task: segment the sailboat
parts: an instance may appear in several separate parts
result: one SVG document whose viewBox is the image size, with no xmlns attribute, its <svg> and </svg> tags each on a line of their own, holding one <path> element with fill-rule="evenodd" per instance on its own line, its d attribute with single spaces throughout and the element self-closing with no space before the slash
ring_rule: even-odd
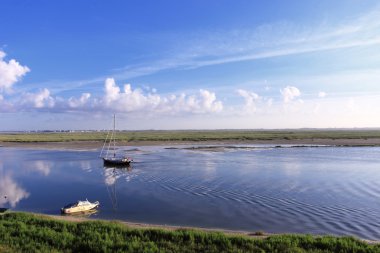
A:
<svg viewBox="0 0 380 253">
<path fill-rule="evenodd" d="M 116 130 L 115 132 L 116 124 L 115 115 L 114 113 L 113 122 L 113 131 L 108 133 L 102 149 L 100 155 L 104 162 L 104 166 L 128 166 L 133 160 L 129 157 L 127 157 L 123 155 L 121 156 L 116 153 Z"/>
</svg>

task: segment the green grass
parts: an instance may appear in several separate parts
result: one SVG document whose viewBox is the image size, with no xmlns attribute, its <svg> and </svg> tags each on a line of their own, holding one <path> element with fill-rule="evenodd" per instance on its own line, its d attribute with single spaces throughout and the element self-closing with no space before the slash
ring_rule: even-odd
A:
<svg viewBox="0 0 380 253">
<path fill-rule="evenodd" d="M 281 130 L 277 131 L 273 130 L 267 130 L 263 131 L 255 130 L 207 130 L 192 131 L 188 130 L 184 131 L 152 131 L 121 131 L 117 133 L 117 140 L 122 141 L 209 141 L 246 140 L 292 140 L 315 139 L 365 139 L 380 138 L 380 130 Z M 86 132 L 60 133 L 16 133 L 12 134 L 6 133 L 0 134 L 0 142 L 53 142 L 84 141 L 103 141 L 106 137 L 106 132 Z"/>
<path fill-rule="evenodd" d="M 317 237 L 309 235 L 281 235 L 271 236 L 265 239 L 255 239 L 244 236 L 231 236 L 215 232 L 206 232 L 195 230 L 184 230 L 168 231 L 160 229 L 141 229 L 129 228 L 121 223 L 100 221 L 76 222 L 61 221 L 25 213 L 8 213 L 0 216 L 0 251 L 5 252 L 15 251 L 20 252 L 185 252 L 295 252 L 354 252 L 358 253 L 371 252 L 380 252 L 380 245 L 371 245 L 350 237 L 335 237 L 329 236 Z"/>
</svg>

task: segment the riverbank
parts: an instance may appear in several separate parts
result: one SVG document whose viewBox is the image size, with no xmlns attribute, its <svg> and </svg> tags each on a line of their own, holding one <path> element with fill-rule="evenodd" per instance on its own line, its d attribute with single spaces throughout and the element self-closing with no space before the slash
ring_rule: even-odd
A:
<svg viewBox="0 0 380 253">
<path fill-rule="evenodd" d="M 363 146 L 380 146 L 380 138 L 362 139 L 330 139 L 298 139 L 286 140 L 282 139 L 270 140 L 224 140 L 216 141 L 218 140 L 196 141 L 123 141 L 119 141 L 117 146 L 167 146 L 190 145 L 292 145 L 301 146 L 305 145 L 310 146 L 316 145 L 329 146 L 344 146 L 348 147 Z M 74 150 L 95 150 L 100 148 L 104 145 L 102 141 L 73 141 L 51 142 L 37 142 L 33 141 L 29 142 L 24 142 L 20 141 L 16 142 L 0 142 L 0 147 L 34 148 L 63 150 L 67 149 Z"/>
<path fill-rule="evenodd" d="M 44 251 L 71 252 L 114 252 L 118 251 L 129 252 L 380 252 L 380 244 L 371 244 L 352 237 L 319 236 L 305 235 L 273 235 L 252 238 L 244 234 L 229 234 L 222 231 L 211 231 L 172 227 L 158 227 L 150 225 L 144 227 L 140 224 L 133 224 L 105 221 L 90 221 L 78 217 L 64 218 L 60 216 L 49 216 L 26 213 L 11 213 L 0 215 L 0 251 L 5 252 L 19 251 L 24 252 Z"/>
<path fill-rule="evenodd" d="M 163 145 L 167 146 L 174 145 L 235 145 L 239 144 L 248 145 L 266 144 L 291 145 L 317 145 L 340 146 L 380 146 L 380 130 L 330 130 L 327 129 L 323 130 L 187 130 L 159 131 L 155 130 L 143 131 L 119 131 L 116 135 L 118 146 L 148 146 Z M 103 142 L 107 136 L 107 132 L 101 131 L 90 131 L 86 132 L 60 132 L 12 133 L 0 133 L 0 146 L 11 147 L 16 147 L 58 149 L 97 149 L 103 146 Z"/>
<path fill-rule="evenodd" d="M 205 228 L 186 226 L 180 226 L 156 224 L 140 223 L 125 221 L 121 221 L 119 220 L 115 221 L 105 220 L 101 220 L 107 222 L 116 222 L 120 224 L 130 228 L 143 229 L 162 229 L 167 231 L 186 230 L 196 230 L 206 232 L 217 232 L 222 233 L 227 235 L 238 236 L 245 236 L 253 238 L 263 239 L 276 234 L 271 234 L 260 231 L 251 231 L 235 230 L 212 228 Z M 72 222 L 80 222 L 95 221 L 92 219 L 84 216 L 70 215 L 54 215 L 34 214 L 39 217 L 44 218 L 51 218 L 57 220 L 67 221 Z M 364 240 L 373 244 L 378 242 L 372 241 Z"/>
<path fill-rule="evenodd" d="M 216 228 L 207 228 L 184 226 L 179 226 L 154 224 L 140 223 L 124 221 L 116 220 L 118 221 L 101 220 L 108 222 L 116 222 L 130 228 L 143 229 L 162 229 L 167 231 L 186 230 L 222 233 L 229 236 L 245 236 L 250 238 L 259 239 L 265 239 L 271 236 L 280 236 L 281 234 L 268 233 L 263 231 L 253 231 L 235 230 Z M 46 215 L 34 214 L 43 218 L 51 218 L 57 220 L 67 221 L 72 222 L 84 222 L 91 221 L 92 219 L 84 217 L 68 215 Z M 378 244 L 380 247 L 380 240 L 375 240 L 359 239 L 359 240 L 369 244 L 374 245 Z"/>
</svg>

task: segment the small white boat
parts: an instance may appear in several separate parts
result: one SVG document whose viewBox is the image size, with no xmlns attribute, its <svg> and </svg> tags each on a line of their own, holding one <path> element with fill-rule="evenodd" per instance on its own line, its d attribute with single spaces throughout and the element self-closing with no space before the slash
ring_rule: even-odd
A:
<svg viewBox="0 0 380 253">
<path fill-rule="evenodd" d="M 74 213 L 83 212 L 89 211 L 95 209 L 99 206 L 100 203 L 97 201 L 93 202 L 89 202 L 87 199 L 84 201 L 80 201 L 80 200 L 75 203 L 72 203 L 67 205 L 61 209 L 61 212 L 64 214 L 70 214 Z"/>
</svg>

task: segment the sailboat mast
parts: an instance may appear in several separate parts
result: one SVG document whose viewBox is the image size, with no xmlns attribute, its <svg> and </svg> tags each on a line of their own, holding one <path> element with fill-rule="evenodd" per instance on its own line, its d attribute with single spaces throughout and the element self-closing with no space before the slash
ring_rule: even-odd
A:
<svg viewBox="0 0 380 253">
<path fill-rule="evenodd" d="M 113 127 L 114 137 L 113 142 L 114 146 L 113 151 L 114 149 L 114 158 L 116 155 L 116 149 L 115 151 L 116 143 L 115 145 L 116 140 L 115 142 L 116 138 L 115 125 L 115 113 L 114 116 L 114 123 Z"/>
</svg>

